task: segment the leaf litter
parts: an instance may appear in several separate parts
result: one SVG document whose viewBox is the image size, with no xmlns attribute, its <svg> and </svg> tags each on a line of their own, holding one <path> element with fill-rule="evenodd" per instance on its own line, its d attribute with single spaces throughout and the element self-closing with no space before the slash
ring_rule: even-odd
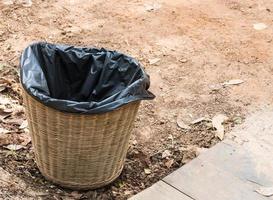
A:
<svg viewBox="0 0 273 200">
<path fill-rule="evenodd" d="M 24 146 L 22 145 L 12 144 L 8 144 L 10 145 L 5 146 L 5 148 L 10 150 L 15 151 L 22 149 Z"/>
<path fill-rule="evenodd" d="M 200 123 L 204 121 L 210 122 L 211 120 L 211 119 L 203 117 L 199 117 L 201 118 L 198 118 L 192 121 L 191 124 L 196 124 Z"/>
<path fill-rule="evenodd" d="M 150 65 L 154 65 L 158 63 L 160 60 L 160 58 L 152 58 L 154 59 L 150 59 L 148 60 Z"/>
<path fill-rule="evenodd" d="M 224 115 L 222 114 L 218 114 L 214 116 L 212 120 L 212 124 L 215 129 L 216 129 L 216 133 L 215 136 L 219 138 L 221 140 L 225 139 L 224 138 L 224 133 L 225 131 L 223 123 L 227 120 L 229 119 Z"/>
<path fill-rule="evenodd" d="M 164 152 L 163 150 L 162 157 L 163 158 L 165 158 L 171 156 L 171 154 L 170 150 L 165 150 Z"/>
<path fill-rule="evenodd" d="M 253 27 L 254 29 L 259 31 L 262 30 L 266 29 L 268 26 L 266 24 L 262 23 L 257 23 L 253 24 Z"/>
<path fill-rule="evenodd" d="M 24 129 L 28 127 L 28 123 L 27 120 L 24 120 L 21 124 L 19 128 L 20 129 Z"/>
<path fill-rule="evenodd" d="M 234 85 L 238 85 L 244 83 L 244 81 L 239 79 L 232 79 L 234 80 L 230 80 L 223 83 L 221 84 L 224 86 Z"/>
<path fill-rule="evenodd" d="M 178 127 L 179 127 L 183 129 L 189 130 L 191 127 L 184 122 L 182 118 L 182 115 L 179 115 L 177 118 L 177 122 L 176 120 Z"/>
</svg>

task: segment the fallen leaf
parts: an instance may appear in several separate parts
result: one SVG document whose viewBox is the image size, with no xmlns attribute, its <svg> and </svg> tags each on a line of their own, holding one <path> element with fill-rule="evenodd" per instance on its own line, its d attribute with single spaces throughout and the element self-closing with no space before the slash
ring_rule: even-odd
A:
<svg viewBox="0 0 273 200">
<path fill-rule="evenodd" d="M 6 86 L 4 84 L 0 84 L 0 92 L 4 92 L 2 91 L 6 90 Z"/>
<path fill-rule="evenodd" d="M 262 23 L 255 23 L 254 25 L 253 23 L 253 28 L 256 30 L 263 30 L 267 28 L 268 26 L 266 24 Z"/>
<path fill-rule="evenodd" d="M 19 129 L 23 129 L 27 128 L 28 124 L 27 120 L 24 120 L 21 124 L 19 128 Z"/>
<path fill-rule="evenodd" d="M 189 130 L 191 127 L 186 124 L 185 123 L 183 120 L 181 115 L 180 114 L 177 118 L 177 122 L 176 120 L 178 126 L 183 129 Z"/>
<path fill-rule="evenodd" d="M 186 63 L 188 60 L 185 58 L 183 58 L 179 60 L 181 63 Z"/>
<path fill-rule="evenodd" d="M 144 4 L 145 10 L 149 12 L 154 11 L 162 7 L 160 6 L 162 5 L 155 3 L 153 4 Z"/>
<path fill-rule="evenodd" d="M 149 64 L 153 65 L 160 61 L 160 59 L 159 58 L 155 58 L 153 59 L 149 59 Z"/>
<path fill-rule="evenodd" d="M 6 129 L 0 127 L 0 134 L 5 134 L 10 133 L 10 131 Z"/>
<path fill-rule="evenodd" d="M 196 147 L 196 153 L 195 151 L 196 156 L 198 156 L 203 153 L 207 151 L 209 149 L 207 148 L 202 148 Z"/>
<path fill-rule="evenodd" d="M 5 68 L 5 64 L 4 63 L 0 63 L 0 71 L 1 71 Z"/>
<path fill-rule="evenodd" d="M 134 145 L 136 145 L 138 143 L 137 140 L 133 140 L 132 143 Z"/>
<path fill-rule="evenodd" d="M 22 122 L 23 124 L 24 119 L 14 116 L 10 117 L 6 119 L 5 120 L 6 123 L 12 124 L 16 125 L 21 126 Z"/>
<path fill-rule="evenodd" d="M 174 162 L 174 159 L 172 159 L 168 160 L 166 163 L 165 161 L 165 166 L 168 168 L 170 168 Z"/>
<path fill-rule="evenodd" d="M 191 124 L 195 124 L 199 123 L 203 121 L 212 121 L 210 119 L 203 117 L 196 119 L 195 120 L 191 122 Z"/>
<path fill-rule="evenodd" d="M 163 158 L 165 158 L 171 156 L 171 152 L 169 150 L 165 150 L 164 152 L 163 150 L 162 157 Z"/>
<path fill-rule="evenodd" d="M 4 121 L 3 120 L 11 115 L 12 111 L 11 109 L 6 109 L 5 106 L 1 105 L 0 106 L 0 121 Z"/>
<path fill-rule="evenodd" d="M 255 191 L 260 194 L 266 197 L 270 197 L 273 196 L 273 187 L 261 187 L 255 190 Z"/>
<path fill-rule="evenodd" d="M 8 98 L 1 95 L 0 96 L 0 105 L 4 105 L 9 104 L 11 100 Z"/>
<path fill-rule="evenodd" d="M 13 150 L 14 151 L 22 149 L 24 146 L 15 144 L 11 144 L 4 147 L 8 149 L 10 150 Z"/>
<path fill-rule="evenodd" d="M 6 108 L 6 106 L 2 105 L 0 105 L 0 114 L 10 114 L 14 111 L 13 110 L 12 108 Z"/>
<path fill-rule="evenodd" d="M 217 137 L 221 140 L 225 139 L 224 138 L 224 128 L 223 123 L 228 119 L 225 115 L 221 114 L 217 114 L 219 115 L 215 115 L 212 120 L 212 124 L 215 129 L 216 127 L 216 135 L 215 133 L 216 137 Z"/>
<path fill-rule="evenodd" d="M 213 85 L 209 85 L 209 88 L 213 91 L 218 91 L 223 88 L 223 85 L 219 84 L 215 84 Z"/>
<path fill-rule="evenodd" d="M 127 195 L 131 195 L 132 193 L 132 191 L 127 190 L 123 192 L 125 193 L 123 194 Z"/>
<path fill-rule="evenodd" d="M 75 191 L 71 192 L 69 196 L 73 197 L 75 199 L 80 199 L 82 197 L 82 193 L 81 195 L 78 191 Z"/>
<path fill-rule="evenodd" d="M 226 82 L 225 81 L 222 85 L 224 86 L 231 85 L 238 85 L 244 83 L 244 81 L 239 79 L 232 79 L 234 80 L 230 80 Z"/>
<path fill-rule="evenodd" d="M 173 136 L 170 134 L 168 137 L 169 140 L 173 140 Z"/>
<path fill-rule="evenodd" d="M 189 151 L 184 153 L 183 157 L 181 162 L 184 164 L 188 163 L 190 161 L 196 157 L 196 154 L 194 150 L 189 150 Z"/>
<path fill-rule="evenodd" d="M 24 132 L 26 133 L 21 133 L 19 136 L 20 141 L 21 141 L 20 145 L 26 146 L 31 142 L 31 138 L 28 132 Z"/>
<path fill-rule="evenodd" d="M 242 124 L 242 118 L 238 116 L 233 118 L 233 122 L 236 124 Z"/>
<path fill-rule="evenodd" d="M 32 0 L 26 0 L 21 4 L 25 7 L 31 7 L 32 5 Z"/>
<path fill-rule="evenodd" d="M 12 106 L 15 112 L 18 113 L 23 113 L 24 111 L 24 107 L 20 105 L 16 104 L 13 104 Z"/>
<path fill-rule="evenodd" d="M 145 168 L 144 171 L 145 174 L 151 174 L 151 170 L 149 168 Z"/>
</svg>

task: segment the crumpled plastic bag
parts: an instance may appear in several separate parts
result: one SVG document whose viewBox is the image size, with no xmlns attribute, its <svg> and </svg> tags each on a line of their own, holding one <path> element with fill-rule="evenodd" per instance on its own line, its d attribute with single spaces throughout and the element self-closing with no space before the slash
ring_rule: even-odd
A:
<svg viewBox="0 0 273 200">
<path fill-rule="evenodd" d="M 77 113 L 101 113 L 111 111 L 121 106 L 134 101 L 152 99 L 155 97 L 148 89 L 150 85 L 149 77 L 145 72 L 140 64 L 133 58 L 118 52 L 104 49 L 78 47 L 40 42 L 31 45 L 26 48 L 21 55 L 20 64 L 21 82 L 26 92 L 45 105 L 61 111 Z"/>
</svg>

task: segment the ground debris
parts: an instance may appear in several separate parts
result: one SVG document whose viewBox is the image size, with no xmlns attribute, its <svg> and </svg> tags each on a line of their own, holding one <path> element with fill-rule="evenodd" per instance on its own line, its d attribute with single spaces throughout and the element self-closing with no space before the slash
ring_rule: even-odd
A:
<svg viewBox="0 0 273 200">
<path fill-rule="evenodd" d="M 151 170 L 152 169 L 146 168 L 144 170 L 145 174 L 147 174 L 147 175 L 152 173 Z"/>
<path fill-rule="evenodd" d="M 155 3 L 151 4 L 144 4 L 145 10 L 149 12 L 157 10 L 161 8 L 161 4 Z"/>
<path fill-rule="evenodd" d="M 211 120 L 211 119 L 203 117 L 199 117 L 201 118 L 198 118 L 192 121 L 191 124 L 197 124 L 204 121 L 210 122 Z"/>
<path fill-rule="evenodd" d="M 4 147 L 8 149 L 10 150 L 15 151 L 22 149 L 24 146 L 15 144 L 10 144 Z"/>
<path fill-rule="evenodd" d="M 218 114 L 214 116 L 212 120 L 212 124 L 213 126 L 216 130 L 216 135 L 215 133 L 216 137 L 217 137 L 221 140 L 225 139 L 224 138 L 224 132 L 225 132 L 223 124 L 227 119 L 228 121 L 228 118 L 224 115 L 222 114 Z"/>
<path fill-rule="evenodd" d="M 171 168 L 172 164 L 173 166 L 174 160 L 175 159 L 169 159 L 169 160 L 165 162 L 165 166 L 168 168 Z"/>
<path fill-rule="evenodd" d="M 253 27 L 254 29 L 259 31 L 262 30 L 266 29 L 268 26 L 266 24 L 262 23 L 257 23 L 253 24 Z"/>
<path fill-rule="evenodd" d="M 176 120 L 178 127 L 179 127 L 183 129 L 189 130 L 191 127 L 184 122 L 181 115 L 180 114 L 177 118 L 177 122 Z"/>
<path fill-rule="evenodd" d="M 148 60 L 150 65 L 154 65 L 158 63 L 160 60 L 160 58 L 152 58 L 154 59 L 150 59 Z"/>
<path fill-rule="evenodd" d="M 255 191 L 260 194 L 266 197 L 270 197 L 273 196 L 273 187 L 261 187 L 255 190 Z"/>
<path fill-rule="evenodd" d="M 234 85 L 238 85 L 244 83 L 244 81 L 239 79 L 232 79 L 234 80 L 230 80 L 223 83 L 221 84 L 224 86 Z"/>
<path fill-rule="evenodd" d="M 163 150 L 162 157 L 162 158 L 166 158 L 170 156 L 171 156 L 171 151 L 169 150 L 165 150 L 164 152 Z"/>
</svg>

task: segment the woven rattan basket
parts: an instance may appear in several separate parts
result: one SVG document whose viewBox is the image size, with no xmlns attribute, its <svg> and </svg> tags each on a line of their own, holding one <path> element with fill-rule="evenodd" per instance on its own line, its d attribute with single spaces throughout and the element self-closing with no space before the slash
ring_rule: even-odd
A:
<svg viewBox="0 0 273 200">
<path fill-rule="evenodd" d="M 62 112 L 46 106 L 36 100 L 24 90 L 24 100 L 32 141 L 34 147 L 35 157 L 38 167 L 43 175 L 49 180 L 64 187 L 75 189 L 94 189 L 105 185 L 111 182 L 119 176 L 122 170 L 128 147 L 129 139 L 133 125 L 134 120 L 139 107 L 140 101 L 133 102 L 123 106 L 113 111 L 101 114 L 91 114 L 87 115 Z"/>
</svg>

